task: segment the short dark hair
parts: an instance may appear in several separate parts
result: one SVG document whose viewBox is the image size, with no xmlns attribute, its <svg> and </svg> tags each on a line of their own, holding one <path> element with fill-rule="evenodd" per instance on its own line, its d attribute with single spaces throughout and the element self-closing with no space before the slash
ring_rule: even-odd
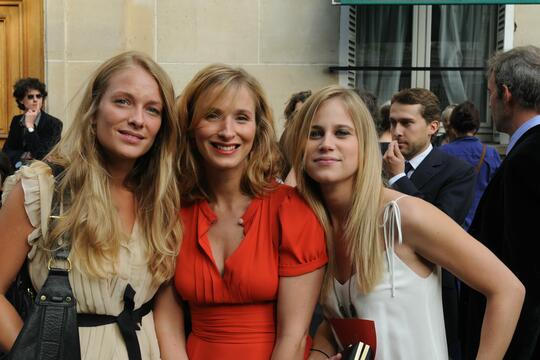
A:
<svg viewBox="0 0 540 360">
<path fill-rule="evenodd" d="M 385 103 L 380 109 L 380 118 L 381 120 L 378 127 L 378 131 L 379 135 L 380 135 L 385 132 L 390 130 L 391 126 L 390 117 L 390 110 L 391 104 L 389 103 Z"/>
<path fill-rule="evenodd" d="M 286 106 L 284 110 L 284 114 L 287 121 L 292 120 L 292 116 L 293 116 L 296 109 L 296 105 L 299 101 L 300 102 L 304 103 L 311 95 L 312 94 L 311 90 L 304 90 L 306 91 L 301 91 L 293 94 L 288 101 Z"/>
<path fill-rule="evenodd" d="M 353 90 L 359 95 L 359 96 L 366 106 L 372 117 L 377 127 L 379 126 L 380 120 L 380 112 L 378 106 L 378 101 L 377 96 L 370 92 L 356 89 Z"/>
<path fill-rule="evenodd" d="M 505 52 L 496 53 L 493 57 L 488 60 L 488 66 L 487 73 L 488 77 L 493 75 L 497 90 L 498 98 L 502 97 L 502 93 L 503 85 L 506 85 L 512 94 L 512 98 L 522 107 L 526 109 L 534 109 L 540 113 L 540 48 L 535 46 L 530 45 L 515 48 Z"/>
<path fill-rule="evenodd" d="M 480 125 L 480 115 L 478 110 L 474 104 L 469 101 L 465 101 L 465 102 L 458 104 L 453 110 L 450 116 L 449 122 L 450 126 L 458 135 L 467 133 L 474 130 L 475 134 Z"/>
<path fill-rule="evenodd" d="M 48 94 L 46 90 L 46 85 L 37 78 L 27 77 L 29 78 L 24 78 L 20 79 L 15 83 L 14 87 L 13 95 L 16 100 L 19 109 L 26 110 L 22 102 L 24 98 L 31 89 L 39 91 L 44 101 Z"/>
<path fill-rule="evenodd" d="M 422 105 L 421 114 L 428 124 L 434 121 L 440 121 L 441 112 L 439 99 L 434 93 L 429 90 L 421 88 L 413 88 L 411 89 L 404 89 L 393 95 L 391 102 L 391 104 L 398 103 L 408 105 L 414 105 L 418 104 Z"/>
</svg>

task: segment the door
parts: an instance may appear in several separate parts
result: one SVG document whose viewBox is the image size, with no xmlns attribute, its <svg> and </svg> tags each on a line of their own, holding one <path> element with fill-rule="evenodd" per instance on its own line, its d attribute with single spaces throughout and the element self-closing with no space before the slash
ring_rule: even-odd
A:
<svg viewBox="0 0 540 360">
<path fill-rule="evenodd" d="M 20 78 L 27 77 L 37 77 L 43 81 L 44 75 L 43 15 L 43 6 L 41 0 L 0 0 L 0 146 L 2 146 L 8 134 L 11 118 L 20 113 L 12 95 L 14 83 Z"/>
</svg>

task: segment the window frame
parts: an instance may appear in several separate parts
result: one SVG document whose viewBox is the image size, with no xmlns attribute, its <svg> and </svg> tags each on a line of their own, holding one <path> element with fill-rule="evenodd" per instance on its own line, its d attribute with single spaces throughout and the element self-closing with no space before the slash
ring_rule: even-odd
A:
<svg viewBox="0 0 540 360">
<path fill-rule="evenodd" d="M 353 69 L 356 65 L 356 34 L 357 28 L 356 19 L 358 10 L 356 5 L 350 6 L 341 6 L 340 18 L 339 65 L 332 70 L 339 70 L 339 84 L 345 87 L 352 88 L 356 87 L 356 73 L 363 70 Z M 431 5 L 413 5 L 413 57 L 412 62 L 414 67 L 431 67 L 430 54 L 432 10 Z M 495 51 L 508 50 L 513 47 L 514 17 L 514 5 L 497 5 L 497 17 L 496 24 L 489 30 L 495 32 Z M 478 135 L 483 141 L 505 144 L 509 143 L 508 135 L 497 132 L 491 120 L 489 105 L 486 100 L 486 104 L 479 104 L 486 107 L 487 121 L 481 124 Z M 411 72 L 411 87 L 421 87 L 430 88 L 430 70 L 416 70 Z"/>
</svg>

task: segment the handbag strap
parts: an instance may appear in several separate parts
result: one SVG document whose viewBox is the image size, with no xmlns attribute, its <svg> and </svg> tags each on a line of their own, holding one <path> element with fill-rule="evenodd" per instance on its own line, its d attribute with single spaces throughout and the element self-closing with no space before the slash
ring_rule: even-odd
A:
<svg viewBox="0 0 540 360">
<path fill-rule="evenodd" d="M 71 263 L 69 257 L 71 245 L 69 241 L 65 241 L 66 236 L 65 232 L 59 237 L 58 245 L 48 263 L 48 275 L 44 284 L 38 293 L 34 303 L 38 306 L 44 308 L 41 316 L 42 324 L 42 331 L 37 359 L 63 359 L 67 358 L 80 359 L 80 348 L 76 316 L 76 301 L 69 280 L 69 273 L 71 269 Z M 56 173 L 55 168 L 51 166 L 55 175 L 55 185 L 49 220 L 49 231 L 54 228 L 69 200 L 67 193 L 61 194 L 59 183 L 64 173 Z"/>
<path fill-rule="evenodd" d="M 479 173 L 483 164 L 485 158 L 487 146 L 486 144 L 483 144 L 483 148 L 480 159 L 475 169 L 476 173 Z"/>
<path fill-rule="evenodd" d="M 61 192 L 60 187 L 60 183 L 64 175 L 64 168 L 56 164 L 48 163 L 52 170 L 55 179 L 55 183 L 49 218 L 49 232 L 56 224 L 61 217 L 61 214 L 70 202 L 70 197 L 68 191 Z M 69 234 L 63 233 L 57 241 L 58 248 L 54 250 L 52 258 L 56 260 L 68 262 L 71 245 L 70 241 L 65 241 Z"/>
</svg>

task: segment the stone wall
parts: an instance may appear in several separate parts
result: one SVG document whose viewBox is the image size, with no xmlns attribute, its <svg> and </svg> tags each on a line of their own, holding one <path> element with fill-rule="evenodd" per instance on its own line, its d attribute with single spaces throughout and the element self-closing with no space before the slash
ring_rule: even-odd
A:
<svg viewBox="0 0 540 360">
<path fill-rule="evenodd" d="M 91 72 L 104 60 L 125 50 L 139 50 L 148 53 L 162 65 L 172 78 L 178 93 L 198 70 L 210 63 L 219 62 L 243 67 L 259 79 L 267 93 L 281 132 L 283 106 L 291 93 L 306 89 L 315 89 L 337 82 L 337 74 L 328 74 L 327 67 L 338 63 L 339 7 L 331 5 L 331 0 L 103 0 L 45 0 L 46 42 L 46 80 L 49 88 L 48 111 L 61 118 L 67 126 L 78 104 L 77 97 Z"/>
<path fill-rule="evenodd" d="M 514 14 L 514 21 L 517 26 L 514 35 L 514 46 L 533 45 L 540 47 L 540 28 L 538 24 L 538 19 L 540 19 L 540 5 L 515 5 Z"/>
</svg>

